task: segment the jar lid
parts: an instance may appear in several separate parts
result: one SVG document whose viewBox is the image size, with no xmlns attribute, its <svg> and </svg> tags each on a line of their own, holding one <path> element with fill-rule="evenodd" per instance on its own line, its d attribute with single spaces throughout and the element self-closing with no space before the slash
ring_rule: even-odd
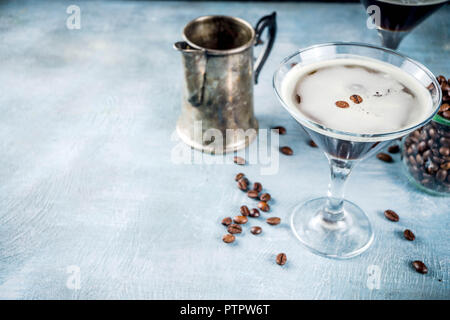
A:
<svg viewBox="0 0 450 320">
<path fill-rule="evenodd" d="M 450 126 L 450 120 L 447 119 L 443 117 L 438 114 L 436 114 L 433 118 L 432 120 L 435 122 L 436 122 L 443 125 Z"/>
</svg>

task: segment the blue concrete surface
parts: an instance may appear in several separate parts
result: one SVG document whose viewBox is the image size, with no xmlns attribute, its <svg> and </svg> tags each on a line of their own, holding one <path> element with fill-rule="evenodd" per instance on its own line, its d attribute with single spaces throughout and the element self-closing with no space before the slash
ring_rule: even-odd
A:
<svg viewBox="0 0 450 320">
<path fill-rule="evenodd" d="M 288 221 L 290 209 L 300 201 L 323 195 L 329 182 L 325 155 L 306 145 L 307 138 L 301 128 L 279 105 L 272 90 L 271 77 L 280 60 L 300 47 L 327 41 L 360 41 L 378 44 L 377 32 L 366 28 L 366 15 L 360 4 L 199 2 L 67 1 L 12 1 L 0 3 L 0 249 L 0 299 L 108 299 L 112 298 L 183 299 L 450 299 L 449 199 L 430 196 L 415 189 L 402 174 L 398 155 L 394 164 L 385 164 L 372 157 L 356 168 L 348 184 L 347 197 L 361 206 L 372 220 L 376 240 L 368 252 L 351 260 L 337 261 L 315 256 L 301 246 L 290 231 Z M 222 14 L 239 16 L 254 24 L 261 16 L 277 10 L 279 31 L 275 46 L 255 88 L 255 110 L 261 129 L 283 124 L 289 132 L 280 138 L 280 144 L 292 146 L 296 154 L 289 158 L 272 151 L 271 159 L 279 159 L 279 170 L 273 175 L 263 175 L 260 163 L 239 167 L 220 157 L 204 156 L 200 163 L 188 164 L 202 156 L 183 145 L 176 139 L 175 124 L 180 111 L 182 71 L 180 54 L 172 49 L 172 43 L 181 39 L 181 30 L 185 23 L 199 15 Z M 252 181 L 260 181 L 274 198 L 270 215 L 282 217 L 282 224 L 275 227 L 251 220 L 251 225 L 261 224 L 265 231 L 258 237 L 251 235 L 247 226 L 232 246 L 221 241 L 224 229 L 220 222 L 223 217 L 237 215 L 240 204 L 253 204 L 235 187 L 234 174 L 244 171 Z M 450 9 L 447 5 L 406 37 L 399 50 L 420 61 L 437 74 L 450 75 Z M 81 29 L 66 28 L 67 8 L 71 3 L 81 7 Z M 430 270 L 427 275 L 417 274 L 409 264 L 417 259 L 425 262 Z M 387 222 L 382 213 L 387 207 L 396 210 L 402 218 L 398 223 Z M 274 263 L 275 255 L 280 252 L 287 253 L 288 262 L 283 268 Z M 400 233 L 406 228 L 413 230 L 418 238 L 413 242 L 405 241 Z"/>
</svg>

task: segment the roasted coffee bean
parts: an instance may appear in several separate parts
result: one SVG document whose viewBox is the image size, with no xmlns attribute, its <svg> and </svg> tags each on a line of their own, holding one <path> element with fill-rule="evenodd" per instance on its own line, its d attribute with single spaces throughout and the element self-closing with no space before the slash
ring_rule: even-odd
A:
<svg viewBox="0 0 450 320">
<path fill-rule="evenodd" d="M 415 236 L 413 232 L 411 230 L 407 229 L 405 229 L 403 234 L 405 238 L 406 239 L 410 241 L 411 241 L 415 240 Z"/>
<path fill-rule="evenodd" d="M 444 156 L 449 156 L 450 154 L 450 147 L 440 147 L 439 149 L 439 153 Z"/>
<path fill-rule="evenodd" d="M 314 148 L 318 148 L 317 147 L 316 143 L 312 140 L 309 140 L 309 144 L 308 142 L 309 146 L 310 146 Z"/>
<path fill-rule="evenodd" d="M 225 243 L 231 243 L 235 241 L 235 236 L 231 234 L 227 234 L 222 237 L 224 238 L 222 238 Z"/>
<path fill-rule="evenodd" d="M 430 128 L 428 131 L 429 136 L 433 139 L 435 138 L 436 134 L 436 130 L 434 128 Z"/>
<path fill-rule="evenodd" d="M 247 191 L 248 189 L 248 184 L 245 178 L 241 178 L 237 183 L 238 188 L 243 191 Z"/>
<path fill-rule="evenodd" d="M 245 176 L 243 173 L 238 173 L 235 177 L 235 181 L 238 181 Z"/>
<path fill-rule="evenodd" d="M 287 261 L 287 257 L 285 253 L 279 253 L 276 257 L 276 262 L 277 264 L 283 266 L 281 265 L 285 265 Z"/>
<path fill-rule="evenodd" d="M 249 216 L 250 212 L 249 208 L 245 205 L 244 205 L 240 207 L 240 212 L 242 216 Z"/>
<path fill-rule="evenodd" d="M 439 111 L 439 112 L 443 112 L 448 111 L 450 110 L 450 104 L 445 103 L 441 105 Z"/>
<path fill-rule="evenodd" d="M 445 77 L 442 75 L 440 75 L 437 77 L 436 78 L 438 81 L 441 86 L 444 82 L 445 82 L 447 81 Z"/>
<path fill-rule="evenodd" d="M 266 221 L 268 224 L 273 225 L 278 225 L 281 221 L 282 220 L 278 217 L 269 217 L 271 218 L 267 218 Z"/>
<path fill-rule="evenodd" d="M 450 170 L 450 162 L 445 162 L 447 163 L 444 163 L 440 165 L 441 169 L 446 170 Z"/>
<path fill-rule="evenodd" d="M 439 139 L 439 143 L 443 146 L 450 147 L 450 138 L 442 137 Z"/>
<path fill-rule="evenodd" d="M 254 208 L 252 209 L 251 210 L 249 216 L 253 218 L 258 218 L 260 215 L 260 213 L 258 209 Z"/>
<path fill-rule="evenodd" d="M 270 210 L 270 206 L 265 202 L 264 201 L 260 201 L 258 204 L 258 208 L 263 211 L 266 212 L 268 212 Z"/>
<path fill-rule="evenodd" d="M 442 117 L 443 117 L 448 120 L 450 120 L 450 111 L 445 111 L 442 113 Z"/>
<path fill-rule="evenodd" d="M 227 217 L 223 219 L 222 222 L 223 225 L 228 226 L 232 223 L 232 221 L 231 217 Z"/>
<path fill-rule="evenodd" d="M 420 153 L 422 153 L 426 150 L 428 149 L 427 143 L 425 141 L 421 141 L 418 145 L 417 148 Z"/>
<path fill-rule="evenodd" d="M 271 197 L 269 193 L 264 193 L 258 198 L 262 201 L 267 202 L 271 200 Z"/>
<path fill-rule="evenodd" d="M 301 102 L 301 98 L 297 93 L 296 95 L 296 101 L 299 105 Z"/>
<path fill-rule="evenodd" d="M 388 148 L 388 152 L 394 154 L 398 153 L 400 150 L 399 146 L 397 145 L 392 145 Z"/>
<path fill-rule="evenodd" d="M 361 96 L 355 94 L 351 96 L 350 95 L 350 100 L 351 100 L 356 104 L 360 104 L 363 100 Z"/>
<path fill-rule="evenodd" d="M 231 224 L 227 227 L 227 231 L 231 234 L 240 234 L 242 231 L 242 227 L 240 225 L 236 224 Z"/>
<path fill-rule="evenodd" d="M 280 147 L 280 149 L 279 149 L 281 153 L 283 153 L 285 155 L 293 155 L 293 151 L 290 147 L 286 146 L 282 146 L 284 147 Z"/>
<path fill-rule="evenodd" d="M 347 102 L 343 101 L 336 101 L 335 104 L 337 107 L 342 108 L 348 108 L 350 106 Z"/>
<path fill-rule="evenodd" d="M 441 182 L 445 181 L 447 177 L 448 173 L 448 171 L 446 170 L 441 169 L 437 171 L 436 175 L 436 179 Z"/>
<path fill-rule="evenodd" d="M 246 164 L 246 160 L 244 158 L 237 156 L 235 156 L 233 160 L 235 164 L 241 165 L 245 165 Z"/>
<path fill-rule="evenodd" d="M 416 158 L 412 155 L 411 154 L 408 158 L 410 164 L 414 166 L 418 165 L 417 164 L 416 162 Z"/>
<path fill-rule="evenodd" d="M 234 222 L 238 224 L 246 224 L 248 220 L 249 219 L 245 216 L 235 216 L 233 219 Z"/>
<path fill-rule="evenodd" d="M 388 209 L 389 210 L 385 210 L 384 213 L 385 217 L 389 220 L 394 222 L 398 222 L 399 221 L 399 217 L 397 213 L 395 211 Z"/>
<path fill-rule="evenodd" d="M 262 228 L 258 226 L 253 226 L 250 231 L 251 231 L 252 234 L 257 235 L 261 233 L 262 232 Z"/>
<path fill-rule="evenodd" d="M 284 135 L 286 134 L 286 129 L 282 126 L 278 126 L 274 127 L 271 129 L 275 131 L 279 133 L 277 134 Z"/>
<path fill-rule="evenodd" d="M 427 163 L 426 170 L 429 174 L 433 175 L 439 170 L 439 166 L 436 163 L 428 161 Z"/>
<path fill-rule="evenodd" d="M 393 159 L 389 154 L 383 153 L 378 153 L 377 156 L 378 159 L 385 162 L 390 163 L 394 162 L 393 161 Z"/>
<path fill-rule="evenodd" d="M 255 182 L 253 186 L 253 190 L 258 191 L 256 192 L 261 192 L 262 190 L 262 184 L 258 182 Z"/>
<path fill-rule="evenodd" d="M 431 151 L 432 150 L 428 150 L 424 152 L 422 156 L 424 160 L 426 160 L 430 158 L 432 154 Z"/>
<path fill-rule="evenodd" d="M 247 192 L 247 196 L 250 198 L 257 199 L 258 197 L 258 191 L 254 190 L 251 190 Z"/>
<path fill-rule="evenodd" d="M 420 166 L 423 165 L 424 162 L 422 156 L 419 154 L 417 154 L 416 156 L 416 160 L 415 158 L 417 164 Z"/>
<path fill-rule="evenodd" d="M 426 266 L 422 261 L 417 260 L 412 262 L 412 265 L 416 271 L 422 274 L 424 274 L 428 273 L 428 270 Z"/>
</svg>

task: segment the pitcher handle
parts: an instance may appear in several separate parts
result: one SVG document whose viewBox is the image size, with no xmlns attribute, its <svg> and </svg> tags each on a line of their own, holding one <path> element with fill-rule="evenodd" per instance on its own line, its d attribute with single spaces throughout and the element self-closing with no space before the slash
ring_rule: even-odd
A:
<svg viewBox="0 0 450 320">
<path fill-rule="evenodd" d="M 263 17 L 257 22 L 255 29 L 255 47 L 262 43 L 260 38 L 265 28 L 268 27 L 268 41 L 263 50 L 258 57 L 255 63 L 254 72 L 254 80 L 256 85 L 258 82 L 258 77 L 261 70 L 270 53 L 274 43 L 276 36 L 277 25 L 276 24 L 276 11 L 271 14 Z"/>
</svg>

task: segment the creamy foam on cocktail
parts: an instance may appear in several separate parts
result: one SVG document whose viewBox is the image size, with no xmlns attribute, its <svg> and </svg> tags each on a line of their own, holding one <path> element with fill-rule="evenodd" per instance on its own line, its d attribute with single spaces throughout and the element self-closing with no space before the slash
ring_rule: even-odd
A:
<svg viewBox="0 0 450 320">
<path fill-rule="evenodd" d="M 411 127 L 425 120 L 432 113 L 433 103 L 430 93 L 420 82 L 405 71 L 397 67 L 384 62 L 356 56 L 349 58 L 334 59 L 312 63 L 305 65 L 298 64 L 289 71 L 283 80 L 281 88 L 282 99 L 287 103 L 289 108 L 295 108 L 305 117 L 328 128 L 345 132 L 364 134 L 377 134 L 394 132 Z"/>
</svg>

